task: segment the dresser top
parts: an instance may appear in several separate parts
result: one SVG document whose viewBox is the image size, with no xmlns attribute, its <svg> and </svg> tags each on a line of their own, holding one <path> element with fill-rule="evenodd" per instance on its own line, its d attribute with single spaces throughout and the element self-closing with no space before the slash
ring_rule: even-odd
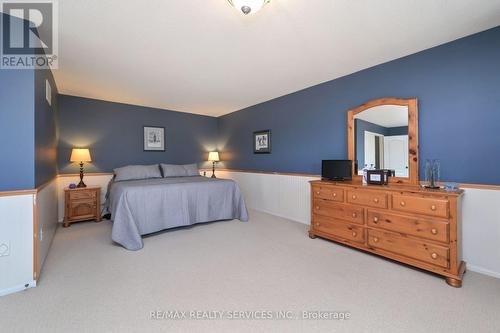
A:
<svg viewBox="0 0 500 333">
<path fill-rule="evenodd" d="M 350 181 L 335 181 L 317 180 L 313 180 L 315 181 L 310 181 L 311 185 L 325 185 L 357 188 L 373 190 L 398 191 L 434 194 L 438 195 L 457 196 L 461 196 L 464 192 L 464 190 L 460 189 L 456 191 L 446 191 L 442 189 L 429 189 L 416 185 L 412 185 L 400 184 L 392 183 L 388 185 L 363 185 L 361 181 L 352 180 Z"/>
</svg>

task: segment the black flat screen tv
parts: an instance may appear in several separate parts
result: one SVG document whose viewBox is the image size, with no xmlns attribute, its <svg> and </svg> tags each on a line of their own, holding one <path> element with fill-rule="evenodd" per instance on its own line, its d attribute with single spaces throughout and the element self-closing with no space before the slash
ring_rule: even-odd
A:
<svg viewBox="0 0 500 333">
<path fill-rule="evenodd" d="M 347 180 L 352 180 L 352 160 L 322 160 L 322 179 L 329 180 L 336 180 L 340 181 Z"/>
</svg>

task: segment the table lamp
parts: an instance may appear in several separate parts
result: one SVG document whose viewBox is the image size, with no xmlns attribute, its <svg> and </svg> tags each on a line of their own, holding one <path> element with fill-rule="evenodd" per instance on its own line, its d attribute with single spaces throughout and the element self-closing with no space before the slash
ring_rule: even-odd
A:
<svg viewBox="0 0 500 333">
<path fill-rule="evenodd" d="M 220 161 L 219 154 L 219 152 L 215 151 L 213 152 L 209 152 L 208 161 L 214 162 L 213 163 L 213 172 L 211 178 L 216 178 L 215 173 L 215 164 Z"/>
<path fill-rule="evenodd" d="M 84 162 L 90 162 L 92 161 L 89 149 L 72 148 L 72 153 L 70 158 L 70 162 L 79 162 L 80 166 L 80 181 L 78 185 L 76 186 L 79 188 L 85 188 L 86 186 L 84 182 L 83 183 L 84 171 L 84 167 L 83 169 Z"/>
</svg>

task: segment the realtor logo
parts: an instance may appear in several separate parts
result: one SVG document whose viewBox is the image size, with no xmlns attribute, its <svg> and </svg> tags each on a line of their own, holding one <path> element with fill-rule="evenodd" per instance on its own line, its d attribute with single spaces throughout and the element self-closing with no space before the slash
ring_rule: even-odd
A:
<svg viewBox="0 0 500 333">
<path fill-rule="evenodd" d="M 38 69 L 57 68 L 58 40 L 57 0 L 33 0 L 29 1 L 15 0 L 0 0 L 1 5 L 2 17 L 1 34 L 2 38 L 1 49 L 1 59 L 0 68 L 5 69 Z"/>
</svg>

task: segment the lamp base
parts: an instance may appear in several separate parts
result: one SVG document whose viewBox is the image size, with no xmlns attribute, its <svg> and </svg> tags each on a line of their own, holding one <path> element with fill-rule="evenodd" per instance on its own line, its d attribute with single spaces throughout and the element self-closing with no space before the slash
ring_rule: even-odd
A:
<svg viewBox="0 0 500 333">
<path fill-rule="evenodd" d="M 83 181 L 84 173 L 83 162 L 81 162 L 80 165 L 80 181 L 78 185 L 77 184 L 77 188 L 85 188 L 87 187 L 85 183 Z"/>
<path fill-rule="evenodd" d="M 77 188 L 85 188 L 88 186 L 82 181 L 81 180 L 77 186 Z"/>
<path fill-rule="evenodd" d="M 211 179 L 212 178 L 216 178 L 215 173 L 215 163 L 217 162 L 213 162 L 213 166 Z"/>
</svg>

